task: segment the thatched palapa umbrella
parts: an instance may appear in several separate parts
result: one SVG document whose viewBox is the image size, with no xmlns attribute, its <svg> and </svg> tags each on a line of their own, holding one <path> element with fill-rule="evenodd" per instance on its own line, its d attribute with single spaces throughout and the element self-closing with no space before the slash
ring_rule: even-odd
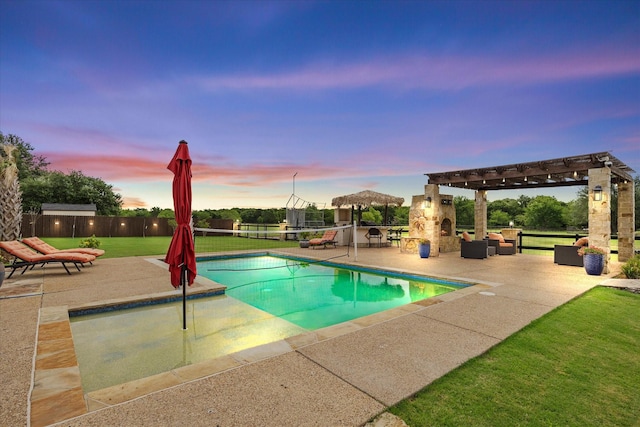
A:
<svg viewBox="0 0 640 427">
<path fill-rule="evenodd" d="M 366 208 L 375 205 L 385 206 L 384 219 L 385 226 L 387 223 L 387 210 L 389 205 L 401 206 L 404 202 L 404 198 L 389 195 L 369 190 L 365 190 L 360 192 L 338 197 L 332 199 L 332 205 L 338 207 L 351 205 L 353 207 L 358 205 L 359 213 L 358 224 L 360 221 L 360 215 L 362 207 Z"/>
</svg>

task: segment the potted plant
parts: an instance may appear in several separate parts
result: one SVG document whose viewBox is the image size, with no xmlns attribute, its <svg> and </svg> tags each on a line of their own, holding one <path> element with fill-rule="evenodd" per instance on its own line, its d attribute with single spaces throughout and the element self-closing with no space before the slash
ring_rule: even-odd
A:
<svg viewBox="0 0 640 427">
<path fill-rule="evenodd" d="M 599 248 L 595 246 L 582 246 L 578 251 L 579 255 L 583 256 L 583 264 L 586 272 L 590 275 L 601 275 L 604 267 L 604 258 L 606 253 L 604 249 Z"/>
<path fill-rule="evenodd" d="M 418 248 L 420 257 L 423 258 L 429 258 L 430 252 L 431 243 L 429 239 L 425 238 L 420 238 L 418 244 L 419 242 Z"/>
<path fill-rule="evenodd" d="M 309 240 L 310 232 L 302 232 L 300 233 L 300 237 L 299 244 L 300 248 L 309 248 L 310 244 L 309 245 Z"/>
</svg>

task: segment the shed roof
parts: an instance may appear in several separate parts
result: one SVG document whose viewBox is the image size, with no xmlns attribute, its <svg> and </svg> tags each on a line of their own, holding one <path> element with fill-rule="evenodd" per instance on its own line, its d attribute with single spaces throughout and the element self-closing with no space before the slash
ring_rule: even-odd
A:
<svg viewBox="0 0 640 427">
<path fill-rule="evenodd" d="M 44 211 L 96 211 L 97 209 L 96 204 L 69 204 L 47 203 L 43 203 L 41 206 L 41 210 Z"/>
<path fill-rule="evenodd" d="M 631 173 L 636 172 L 607 151 L 596 153 L 516 164 L 434 173 L 426 173 L 429 184 L 446 185 L 453 187 L 482 190 L 516 189 L 581 185 L 588 185 L 588 169 L 610 167 L 612 174 L 612 183 L 633 179 Z"/>
</svg>

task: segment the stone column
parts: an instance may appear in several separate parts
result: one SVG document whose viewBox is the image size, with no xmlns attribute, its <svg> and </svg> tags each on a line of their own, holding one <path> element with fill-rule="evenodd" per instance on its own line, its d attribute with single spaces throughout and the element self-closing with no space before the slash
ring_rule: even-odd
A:
<svg viewBox="0 0 640 427">
<path fill-rule="evenodd" d="M 622 262 L 629 260 L 634 256 L 635 219 L 635 195 L 634 180 L 618 183 L 618 228 L 617 232 L 618 238 L 618 260 Z"/>
<path fill-rule="evenodd" d="M 487 234 L 487 204 L 486 202 L 487 194 L 486 190 L 477 190 L 475 193 L 474 225 L 475 238 L 473 239 L 479 240 L 483 239 Z"/>
<path fill-rule="evenodd" d="M 438 185 L 432 184 L 425 185 L 424 203 L 424 208 L 425 226 L 424 237 L 428 238 L 431 242 L 430 256 L 434 257 L 439 255 L 440 237 L 441 224 L 440 221 L 440 210 L 441 200 Z M 431 202 L 427 202 L 430 197 Z"/>
<path fill-rule="evenodd" d="M 609 271 L 610 247 L 611 229 L 611 171 L 608 167 L 589 169 L 588 174 L 589 178 L 588 183 L 588 210 L 589 232 L 589 246 L 595 246 L 606 251 L 603 273 L 607 274 Z M 594 200 L 594 190 L 596 186 L 600 186 L 602 190 L 602 196 L 600 201 Z"/>
<path fill-rule="evenodd" d="M 439 247 L 440 231 L 439 212 L 440 198 L 438 186 L 433 184 L 429 184 L 425 186 L 425 191 L 424 195 L 416 195 L 412 196 L 412 201 L 409 213 L 409 237 L 401 239 L 401 252 L 417 253 L 417 241 L 421 238 L 428 238 L 431 242 L 430 256 L 439 256 Z M 426 198 L 431 198 L 429 203 Z"/>
</svg>

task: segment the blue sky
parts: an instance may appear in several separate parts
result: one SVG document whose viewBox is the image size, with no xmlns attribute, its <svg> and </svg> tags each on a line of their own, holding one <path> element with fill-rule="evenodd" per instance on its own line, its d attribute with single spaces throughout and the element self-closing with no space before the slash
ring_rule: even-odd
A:
<svg viewBox="0 0 640 427">
<path fill-rule="evenodd" d="M 165 169 L 181 139 L 188 141 L 193 163 L 193 208 L 284 207 L 295 187 L 296 196 L 327 208 L 334 197 L 369 189 L 410 199 L 424 190 L 425 173 L 509 164 L 608 151 L 640 173 L 640 1 L 193 1 L 90 1 L 0 1 L 0 132 L 19 135 L 50 161 L 52 170 L 77 170 L 110 183 L 124 198 L 124 207 L 171 208 L 171 172 Z M 578 187 L 544 191 L 565 201 L 574 198 Z M 488 193 L 490 199 L 542 194 L 530 191 Z M 471 191 L 442 189 L 442 193 L 475 197 Z"/>
</svg>

